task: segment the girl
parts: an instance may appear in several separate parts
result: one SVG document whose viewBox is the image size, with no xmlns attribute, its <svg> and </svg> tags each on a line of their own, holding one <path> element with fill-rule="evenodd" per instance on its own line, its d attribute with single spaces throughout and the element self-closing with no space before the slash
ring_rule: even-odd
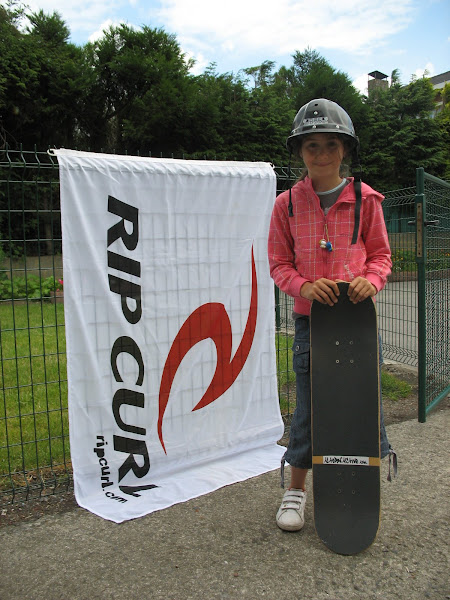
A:
<svg viewBox="0 0 450 600">
<path fill-rule="evenodd" d="M 293 367 L 296 374 L 297 404 L 291 426 L 289 444 L 282 461 L 282 472 L 286 460 L 291 466 L 291 481 L 276 516 L 276 521 L 281 530 L 296 531 L 303 527 L 306 497 L 305 486 L 306 475 L 312 464 L 309 359 L 309 314 L 313 299 L 330 306 L 337 302 L 338 281 L 350 281 L 348 294 L 351 302 L 357 303 L 374 296 L 384 287 L 392 265 L 390 249 L 381 204 L 383 196 L 360 181 L 341 177 L 341 163 L 347 155 L 357 164 L 359 144 L 350 116 L 336 103 L 323 98 L 310 101 L 300 109 L 295 118 L 292 132 L 286 141 L 290 152 L 299 155 L 306 167 L 306 175 L 288 191 L 278 196 L 273 210 L 269 232 L 268 251 L 271 275 L 276 285 L 284 292 L 294 298 L 294 311 L 295 331 Z M 381 409 L 380 445 L 382 458 L 390 453 Z"/>
</svg>

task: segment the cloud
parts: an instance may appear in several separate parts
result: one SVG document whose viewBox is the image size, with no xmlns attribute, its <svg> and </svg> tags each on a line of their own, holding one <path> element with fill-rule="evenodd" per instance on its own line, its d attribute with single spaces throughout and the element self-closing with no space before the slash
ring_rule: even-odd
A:
<svg viewBox="0 0 450 600">
<path fill-rule="evenodd" d="M 63 3 L 59 0 L 26 0 L 31 11 L 42 9 L 45 13 L 59 12 L 71 31 L 71 39 L 80 44 L 97 39 L 105 27 L 125 22 L 138 30 L 144 22 L 150 27 L 162 27 L 166 32 L 174 34 L 184 53 L 197 61 L 193 72 L 198 73 L 209 63 L 225 64 L 227 69 L 241 67 L 245 56 L 245 65 L 258 64 L 263 60 L 271 60 L 284 64 L 295 51 L 304 51 L 308 46 L 317 50 L 323 55 L 329 56 L 336 52 L 347 58 L 350 66 L 357 57 L 368 63 L 368 57 L 379 56 L 381 51 L 386 51 L 392 38 L 406 28 L 417 14 L 418 0 L 276 0 L 227 0 L 221 3 L 208 0 L 108 0 L 73 0 Z M 341 59 L 341 68 L 356 77 L 359 72 L 346 67 L 346 62 Z M 389 55 L 397 50 L 390 48 Z"/>
<path fill-rule="evenodd" d="M 36 12 L 42 9 L 47 14 L 51 14 L 55 11 L 59 13 L 68 26 L 71 32 L 84 33 L 86 37 L 97 39 L 105 26 L 107 27 L 111 24 L 117 24 L 122 21 L 119 16 L 122 8 L 135 2 L 132 0 L 111 0 L 107 2 L 92 0 L 74 0 L 65 3 L 61 6 L 60 2 L 53 0 L 28 0 L 27 4 L 31 12 Z"/>
<path fill-rule="evenodd" d="M 94 42 L 104 36 L 104 31 L 109 29 L 112 25 L 113 26 L 120 24 L 116 22 L 116 23 L 111 20 L 112 19 L 107 19 L 107 20 L 100 24 L 98 30 L 94 31 L 89 37 L 89 42 Z"/>
<path fill-rule="evenodd" d="M 358 90 L 361 94 L 367 95 L 368 93 L 368 74 L 364 73 L 355 78 L 352 83 L 353 87 Z"/>
<path fill-rule="evenodd" d="M 434 66 L 431 62 L 428 62 L 425 66 L 424 68 L 417 68 L 414 73 L 415 77 L 419 79 L 420 77 L 421 79 L 424 75 L 427 77 L 431 77 L 433 76 L 435 71 Z"/>
<path fill-rule="evenodd" d="M 194 66 L 190 70 L 191 75 L 201 75 L 205 70 L 209 63 L 209 61 L 200 53 L 198 53 L 194 56 L 190 51 L 185 51 L 181 47 L 181 51 L 185 56 L 186 62 L 191 59 L 195 60 Z"/>
<path fill-rule="evenodd" d="M 184 38 L 200 37 L 212 50 L 221 47 L 228 48 L 230 52 L 264 52 L 273 57 L 280 56 L 310 47 L 359 53 L 374 49 L 389 37 L 405 28 L 411 22 L 413 10 L 413 0 L 341 0 L 333 2 L 326 0 L 279 0 L 276 4 L 271 0 L 229 0 L 219 3 L 208 0 L 162 0 L 159 16 L 167 25 L 168 30 L 176 33 L 185 45 Z"/>
</svg>

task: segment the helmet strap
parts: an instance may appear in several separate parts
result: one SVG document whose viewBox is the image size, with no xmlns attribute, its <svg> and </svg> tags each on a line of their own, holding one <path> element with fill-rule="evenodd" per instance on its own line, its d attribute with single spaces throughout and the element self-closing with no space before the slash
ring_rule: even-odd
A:
<svg viewBox="0 0 450 600">
<path fill-rule="evenodd" d="M 360 215 L 362 198 L 361 185 L 362 171 L 359 159 L 358 152 L 356 151 L 352 165 L 352 173 L 354 176 L 354 187 L 356 199 L 355 206 L 354 222 L 354 226 L 351 244 L 352 245 L 356 244 L 358 237 L 359 228 L 360 220 Z"/>
<path fill-rule="evenodd" d="M 289 151 L 288 174 L 289 186 L 289 198 L 288 213 L 289 217 L 294 217 L 293 208 L 291 193 L 292 184 L 291 181 L 291 155 L 292 153 L 290 149 Z"/>
</svg>

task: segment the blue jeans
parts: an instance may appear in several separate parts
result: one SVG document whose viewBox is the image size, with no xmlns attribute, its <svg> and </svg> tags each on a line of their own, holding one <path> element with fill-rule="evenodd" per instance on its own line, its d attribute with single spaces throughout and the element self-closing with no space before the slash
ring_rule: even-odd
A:
<svg viewBox="0 0 450 600">
<path fill-rule="evenodd" d="M 283 459 L 292 466 L 297 468 L 308 469 L 312 468 L 311 423 L 310 365 L 310 344 L 309 317 L 300 317 L 295 320 L 295 337 L 293 345 L 293 368 L 296 375 L 296 407 L 291 425 L 289 442 L 288 447 Z M 380 384 L 380 445 L 381 459 L 390 453 L 390 447 L 385 429 L 381 393 L 381 381 Z M 380 367 L 382 363 L 381 340 L 380 341 Z"/>
</svg>

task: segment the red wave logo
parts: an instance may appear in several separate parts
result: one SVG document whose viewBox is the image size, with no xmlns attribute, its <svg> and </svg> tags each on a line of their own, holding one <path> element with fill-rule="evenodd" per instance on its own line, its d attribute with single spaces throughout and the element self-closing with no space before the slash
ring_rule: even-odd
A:
<svg viewBox="0 0 450 600">
<path fill-rule="evenodd" d="M 166 454 L 162 433 L 162 426 L 164 414 L 167 406 L 173 381 L 179 366 L 187 352 L 199 342 L 206 339 L 212 339 L 216 347 L 217 355 L 217 363 L 214 375 L 209 386 L 201 399 L 193 409 L 193 411 L 203 408 L 212 403 L 231 387 L 241 371 L 248 357 L 254 337 L 257 317 L 257 280 L 253 249 L 252 246 L 252 288 L 249 312 L 246 325 L 241 342 L 231 360 L 232 340 L 232 332 L 230 320 L 223 304 L 217 303 L 210 303 L 202 305 L 191 314 L 183 324 L 172 345 L 165 364 L 161 381 L 159 396 L 158 437 Z"/>
</svg>

